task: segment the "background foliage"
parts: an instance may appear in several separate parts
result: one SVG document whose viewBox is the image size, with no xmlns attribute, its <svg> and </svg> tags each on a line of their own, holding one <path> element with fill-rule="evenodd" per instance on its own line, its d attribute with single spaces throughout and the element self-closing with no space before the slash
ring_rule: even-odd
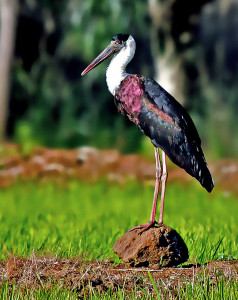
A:
<svg viewBox="0 0 238 300">
<path fill-rule="evenodd" d="M 179 84 L 173 95 L 184 104 L 191 114 L 205 145 L 209 149 L 211 157 L 237 156 L 238 142 L 237 121 L 238 103 L 237 99 L 238 59 L 238 3 L 232 0 L 226 1 L 219 0 L 213 1 L 200 0 L 194 1 L 166 1 L 86 0 L 53 1 L 45 0 L 21 0 L 19 4 L 14 61 L 13 66 L 7 133 L 10 139 L 22 143 L 40 144 L 52 147 L 75 147 L 86 144 L 102 148 L 116 147 L 125 152 L 147 150 L 142 136 L 136 128 L 118 114 L 112 98 L 106 87 L 105 78 L 106 62 L 83 78 L 79 75 L 90 61 L 109 43 L 112 36 L 120 32 L 130 32 L 137 41 L 137 51 L 134 59 L 129 66 L 128 71 L 156 78 L 165 76 L 167 68 L 157 67 L 166 57 L 176 72 L 171 82 Z M 153 5 L 156 5 L 161 15 L 153 15 Z M 178 61 L 180 68 L 176 71 L 175 67 Z"/>
</svg>

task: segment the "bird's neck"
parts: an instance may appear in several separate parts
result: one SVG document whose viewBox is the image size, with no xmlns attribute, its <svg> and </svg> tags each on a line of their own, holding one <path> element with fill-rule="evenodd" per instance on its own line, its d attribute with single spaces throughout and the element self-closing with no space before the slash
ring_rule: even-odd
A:
<svg viewBox="0 0 238 300">
<path fill-rule="evenodd" d="M 115 95 L 116 90 L 118 89 L 121 83 L 129 74 L 126 73 L 126 65 L 122 64 L 122 62 L 120 59 L 119 52 L 118 54 L 114 56 L 109 65 L 106 72 L 106 80 L 108 87 L 109 91 L 113 94 L 111 95 Z"/>
<path fill-rule="evenodd" d="M 126 67 L 133 57 L 135 52 L 135 48 L 136 48 L 135 42 L 132 36 L 130 36 L 127 41 L 125 47 L 121 49 L 121 51 L 115 55 L 114 56 L 109 65 L 106 72 L 106 79 L 109 91 L 114 95 L 115 95 L 116 91 L 120 86 L 121 82 L 129 75 L 126 71 Z"/>
</svg>

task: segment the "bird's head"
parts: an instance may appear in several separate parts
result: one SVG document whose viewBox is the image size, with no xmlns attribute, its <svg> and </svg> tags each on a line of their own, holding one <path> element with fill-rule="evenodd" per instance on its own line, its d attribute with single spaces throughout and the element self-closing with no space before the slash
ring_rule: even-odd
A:
<svg viewBox="0 0 238 300">
<path fill-rule="evenodd" d="M 112 39 L 110 44 L 92 61 L 89 65 L 81 74 L 81 76 L 85 75 L 87 73 L 102 62 L 106 59 L 112 55 L 116 54 L 121 51 L 121 50 L 127 46 L 127 43 L 130 37 L 134 40 L 129 34 L 124 34 L 120 33 L 120 34 L 115 35 Z"/>
</svg>

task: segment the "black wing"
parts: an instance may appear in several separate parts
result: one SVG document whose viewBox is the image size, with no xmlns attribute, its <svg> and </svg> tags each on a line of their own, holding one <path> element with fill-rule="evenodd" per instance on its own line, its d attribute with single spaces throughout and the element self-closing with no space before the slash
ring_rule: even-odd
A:
<svg viewBox="0 0 238 300">
<path fill-rule="evenodd" d="M 186 133 L 186 135 L 190 137 L 190 140 L 192 140 L 201 146 L 201 141 L 196 128 L 190 116 L 181 104 L 172 96 L 155 81 L 149 78 L 144 78 L 144 87 L 145 91 L 153 102 L 156 104 L 159 109 L 164 111 L 167 114 L 172 117 L 172 118 Z"/>
<path fill-rule="evenodd" d="M 201 141 L 195 126 L 190 116 L 180 103 L 178 102 L 156 82 L 149 78 L 143 78 L 144 90 L 144 94 L 142 100 L 142 106 L 141 111 L 138 117 L 139 123 L 138 128 L 149 137 L 154 145 L 164 150 L 168 157 L 176 164 L 187 171 L 191 175 L 197 179 L 209 192 L 213 189 L 214 184 L 211 175 L 207 166 L 201 146 Z"/>
</svg>

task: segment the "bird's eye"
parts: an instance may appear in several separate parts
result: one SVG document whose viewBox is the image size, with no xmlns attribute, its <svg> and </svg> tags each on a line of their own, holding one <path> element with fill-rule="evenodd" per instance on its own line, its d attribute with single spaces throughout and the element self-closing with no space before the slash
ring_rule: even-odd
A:
<svg viewBox="0 0 238 300">
<path fill-rule="evenodd" d="M 122 42 L 120 40 L 116 43 L 121 44 Z"/>
</svg>

